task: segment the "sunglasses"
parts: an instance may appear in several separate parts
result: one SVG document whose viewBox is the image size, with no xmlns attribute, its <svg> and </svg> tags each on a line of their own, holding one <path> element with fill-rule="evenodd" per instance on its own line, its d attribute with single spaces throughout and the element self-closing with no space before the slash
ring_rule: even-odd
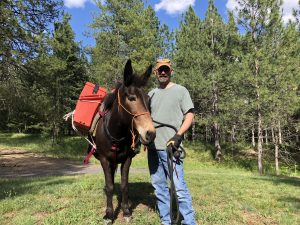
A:
<svg viewBox="0 0 300 225">
<path fill-rule="evenodd" d="M 165 73 L 169 73 L 170 72 L 170 68 L 167 66 L 162 66 L 158 68 L 158 74 L 161 74 L 164 70 Z"/>
</svg>

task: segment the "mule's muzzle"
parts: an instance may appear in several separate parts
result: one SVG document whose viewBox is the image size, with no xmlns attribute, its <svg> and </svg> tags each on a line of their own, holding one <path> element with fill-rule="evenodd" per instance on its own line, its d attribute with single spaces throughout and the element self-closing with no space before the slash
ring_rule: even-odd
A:
<svg viewBox="0 0 300 225">
<path fill-rule="evenodd" d="M 156 132 L 154 131 L 147 131 L 146 136 L 145 135 L 146 140 L 148 143 L 153 142 L 156 136 Z"/>
<path fill-rule="evenodd" d="M 145 135 L 140 135 L 140 140 L 142 144 L 147 145 L 152 142 L 153 142 L 156 136 L 156 132 L 155 131 L 151 131 L 149 130 L 147 131 L 146 131 Z"/>
</svg>

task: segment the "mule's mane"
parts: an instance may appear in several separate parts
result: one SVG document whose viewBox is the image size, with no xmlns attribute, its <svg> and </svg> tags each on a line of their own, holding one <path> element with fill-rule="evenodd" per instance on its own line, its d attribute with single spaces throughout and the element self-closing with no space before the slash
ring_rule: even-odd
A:
<svg viewBox="0 0 300 225">
<path fill-rule="evenodd" d="M 117 96 L 117 93 L 122 84 L 122 83 L 119 82 L 115 87 L 113 92 L 107 94 L 106 97 L 105 97 L 103 102 L 104 106 L 105 109 L 108 110 L 112 107 L 113 103 Z"/>
</svg>

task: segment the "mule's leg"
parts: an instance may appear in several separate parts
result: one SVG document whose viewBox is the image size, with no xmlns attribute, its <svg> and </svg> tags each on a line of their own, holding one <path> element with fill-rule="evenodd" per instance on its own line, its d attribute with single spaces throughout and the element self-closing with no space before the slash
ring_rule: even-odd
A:
<svg viewBox="0 0 300 225">
<path fill-rule="evenodd" d="M 129 170 L 131 163 L 132 158 L 128 157 L 121 167 L 121 183 L 122 201 L 122 205 L 123 215 L 126 221 L 129 222 L 131 215 L 131 213 L 129 209 L 128 198 L 128 178 Z"/>
<path fill-rule="evenodd" d="M 112 223 L 112 222 L 114 218 L 113 208 L 113 204 L 112 200 L 113 198 L 114 180 L 114 171 L 115 171 L 113 163 L 110 162 L 106 159 L 102 159 L 104 158 L 100 159 L 102 167 L 104 172 L 105 178 L 105 191 L 107 200 L 106 213 L 104 217 L 103 217 L 108 223 Z"/>
</svg>

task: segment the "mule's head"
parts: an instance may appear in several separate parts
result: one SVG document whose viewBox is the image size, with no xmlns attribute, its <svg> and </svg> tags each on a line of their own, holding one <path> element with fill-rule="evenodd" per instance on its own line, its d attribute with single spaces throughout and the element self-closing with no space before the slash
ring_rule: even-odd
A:
<svg viewBox="0 0 300 225">
<path fill-rule="evenodd" d="M 124 71 L 124 79 L 122 87 L 120 89 L 120 103 L 125 107 L 119 110 L 124 110 L 125 117 L 133 123 L 133 128 L 137 130 L 140 139 L 143 144 L 148 144 L 154 140 L 155 136 L 155 130 L 150 113 L 149 106 L 149 97 L 142 89 L 147 83 L 152 72 L 152 65 L 149 66 L 145 73 L 141 76 L 136 76 L 133 72 L 131 61 L 132 60 L 128 60 L 125 66 Z"/>
</svg>

